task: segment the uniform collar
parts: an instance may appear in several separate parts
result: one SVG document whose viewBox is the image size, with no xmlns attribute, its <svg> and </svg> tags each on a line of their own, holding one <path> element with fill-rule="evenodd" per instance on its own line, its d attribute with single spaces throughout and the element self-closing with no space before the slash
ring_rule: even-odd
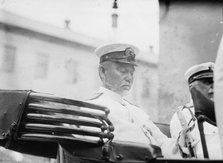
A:
<svg viewBox="0 0 223 163">
<path fill-rule="evenodd" d="M 99 92 L 99 93 L 103 93 L 104 96 L 110 98 L 115 101 L 119 102 L 120 104 L 122 101 L 122 96 L 104 87 L 100 87 Z"/>
</svg>

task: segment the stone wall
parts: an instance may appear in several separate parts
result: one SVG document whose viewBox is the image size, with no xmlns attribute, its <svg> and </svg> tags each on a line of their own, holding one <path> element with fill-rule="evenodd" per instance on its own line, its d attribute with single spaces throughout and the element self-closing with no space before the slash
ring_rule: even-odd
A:
<svg viewBox="0 0 223 163">
<path fill-rule="evenodd" d="M 210 61 L 214 62 L 215 60 L 219 43 L 223 31 L 221 31 L 223 22 L 222 13 L 222 2 L 195 1 L 191 2 L 181 1 L 173 1 L 160 1 L 160 46 L 159 65 L 158 69 L 159 73 L 159 121 L 162 122 L 169 123 L 171 116 L 176 110 L 178 106 L 187 102 L 190 100 L 189 90 L 186 82 L 184 78 L 184 73 L 190 66 L 204 62 Z"/>
</svg>

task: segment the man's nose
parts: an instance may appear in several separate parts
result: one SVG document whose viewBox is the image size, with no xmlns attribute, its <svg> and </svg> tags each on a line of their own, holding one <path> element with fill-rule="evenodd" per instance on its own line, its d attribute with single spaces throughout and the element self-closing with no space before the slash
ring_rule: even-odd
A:
<svg viewBox="0 0 223 163">
<path fill-rule="evenodd" d="M 133 75 L 131 73 L 127 73 L 127 76 L 126 74 L 125 80 L 129 81 L 130 83 L 133 79 Z"/>
<path fill-rule="evenodd" d="M 210 85 L 210 87 L 208 91 L 208 93 L 213 93 L 214 92 L 213 85 L 214 84 Z"/>
</svg>

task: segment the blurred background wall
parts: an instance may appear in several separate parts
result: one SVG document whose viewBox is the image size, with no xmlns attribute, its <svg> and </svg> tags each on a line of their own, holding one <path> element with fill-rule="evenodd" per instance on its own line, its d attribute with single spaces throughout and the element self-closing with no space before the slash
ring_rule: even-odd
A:
<svg viewBox="0 0 223 163">
<path fill-rule="evenodd" d="M 72 32 L 68 29 L 62 29 L 19 16 L 6 11 L 1 11 L 1 22 L 0 31 L 1 37 L 0 44 L 1 54 L 0 58 L 1 64 L 0 70 L 1 74 L 0 78 L 1 82 L 1 88 L 8 89 L 32 89 L 38 91 L 56 94 L 63 96 L 79 98 L 87 96 L 89 91 L 90 92 L 99 84 L 96 77 L 98 72 L 94 71 L 98 61 L 92 52 L 97 45 L 95 42 L 101 42 L 98 40 L 94 40 L 83 35 Z"/>
<path fill-rule="evenodd" d="M 176 111 L 178 106 L 182 105 L 189 102 L 190 98 L 188 86 L 184 76 L 185 71 L 191 66 L 204 62 L 215 62 L 216 57 L 219 44 L 222 35 L 223 15 L 223 8 L 222 6 L 223 2 L 215 0 L 213 1 L 203 1 L 199 0 L 191 1 L 165 0 L 160 0 L 160 39 L 159 68 L 159 108 L 159 121 L 169 123 L 172 114 Z"/>
</svg>

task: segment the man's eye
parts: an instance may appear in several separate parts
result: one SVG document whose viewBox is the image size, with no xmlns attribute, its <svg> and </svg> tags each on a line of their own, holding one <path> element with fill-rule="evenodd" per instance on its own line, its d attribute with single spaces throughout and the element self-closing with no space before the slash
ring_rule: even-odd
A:
<svg viewBox="0 0 223 163">
<path fill-rule="evenodd" d="M 124 73 L 125 73 L 125 70 L 123 69 L 119 69 L 119 72 Z"/>
<path fill-rule="evenodd" d="M 202 82 L 203 83 L 209 85 L 209 84 L 213 84 L 213 79 L 205 79 L 201 80 Z"/>
</svg>

